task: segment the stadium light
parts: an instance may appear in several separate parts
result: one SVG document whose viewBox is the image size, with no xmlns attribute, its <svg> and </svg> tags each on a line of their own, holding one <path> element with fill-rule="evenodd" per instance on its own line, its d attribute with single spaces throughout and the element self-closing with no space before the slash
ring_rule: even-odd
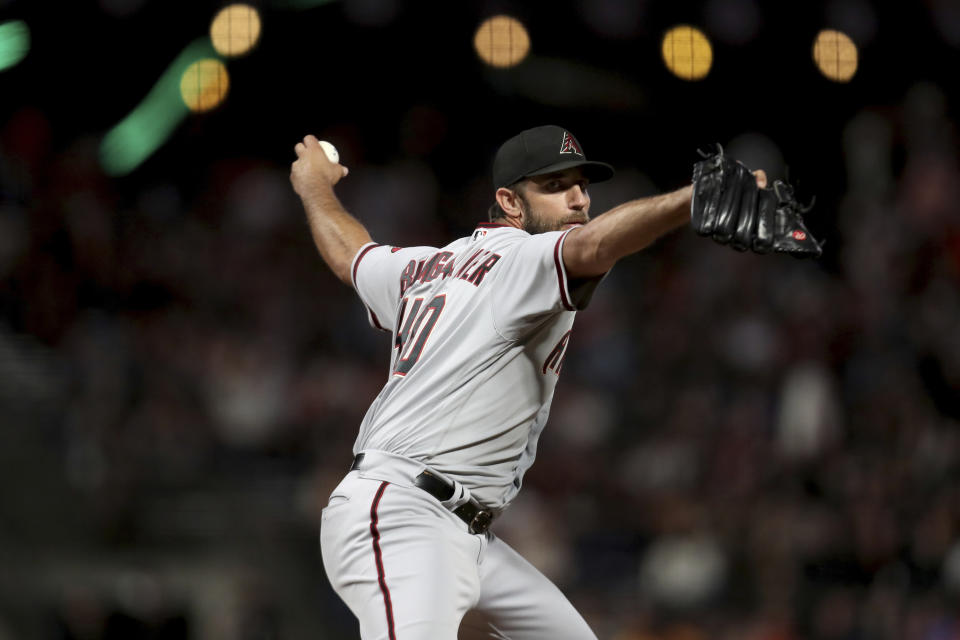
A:
<svg viewBox="0 0 960 640">
<path fill-rule="evenodd" d="M 208 37 L 204 36 L 189 44 L 166 70 L 145 98 L 119 123 L 106 134 L 101 144 L 100 155 L 101 164 L 107 174 L 114 176 L 126 175 L 142 163 L 166 141 L 180 122 L 190 113 L 181 93 L 182 79 L 188 68 L 197 61 L 217 56 Z"/>
<path fill-rule="evenodd" d="M 813 58 L 818 68 L 825 77 L 836 82 L 842 83 L 849 82 L 858 69 L 858 52 L 856 46 L 850 37 L 841 31 L 827 29 L 819 32 L 814 42 L 813 49 Z"/>
<path fill-rule="evenodd" d="M 516 66 L 526 57 L 530 49 L 530 40 L 527 30 L 519 20 L 505 15 L 499 15 L 490 18 L 481 23 L 474 36 L 474 46 L 478 55 L 486 63 L 497 68 L 506 68 Z"/>
<path fill-rule="evenodd" d="M 25 22 L 17 20 L 0 23 L 0 71 L 10 68 L 18 64 L 28 53 L 30 46 L 30 30 Z"/>
<path fill-rule="evenodd" d="M 678 25 L 665 33 L 662 43 L 662 55 L 667 68 L 676 76 L 688 81 L 701 80 L 709 73 L 712 65 L 713 57 L 711 44 L 705 34 L 697 28 L 687 25 Z"/>
<path fill-rule="evenodd" d="M 229 86 L 229 77 L 226 67 L 221 61 L 216 59 L 207 58 L 192 63 L 181 76 L 180 91 L 184 103 L 191 111 L 198 112 L 209 111 L 222 103 L 226 96 Z"/>
<path fill-rule="evenodd" d="M 226 57 L 232 57 L 241 56 L 251 51 L 258 41 L 261 30 L 261 20 L 260 15 L 254 7 L 246 4 L 234 4 L 225 7 L 218 12 L 211 23 L 210 32 L 211 40 L 216 51 Z"/>
</svg>

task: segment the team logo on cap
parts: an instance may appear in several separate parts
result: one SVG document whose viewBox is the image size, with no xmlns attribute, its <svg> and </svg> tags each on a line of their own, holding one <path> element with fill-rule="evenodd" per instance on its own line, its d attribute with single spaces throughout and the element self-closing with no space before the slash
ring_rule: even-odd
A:
<svg viewBox="0 0 960 640">
<path fill-rule="evenodd" d="M 577 142 L 569 132 L 564 131 L 561 147 L 560 154 L 571 153 L 582 156 L 584 155 Z"/>
</svg>

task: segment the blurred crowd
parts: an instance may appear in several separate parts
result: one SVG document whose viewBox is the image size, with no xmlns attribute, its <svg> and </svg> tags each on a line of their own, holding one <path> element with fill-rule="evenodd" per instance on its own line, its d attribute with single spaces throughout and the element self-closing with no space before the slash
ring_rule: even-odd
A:
<svg viewBox="0 0 960 640">
<path fill-rule="evenodd" d="M 813 227 L 833 230 L 820 262 L 739 253 L 683 230 L 617 265 L 578 318 L 545 437 L 521 495 L 493 529 L 562 587 L 601 637 L 628 640 L 959 640 L 960 629 L 960 192 L 957 137 L 945 95 L 933 84 L 918 84 L 893 108 L 861 110 L 843 129 L 843 198 L 809 214 Z M 0 623 L 0 638 L 356 638 L 355 622 L 324 581 L 317 540 L 318 512 L 348 466 L 359 422 L 386 377 L 389 337 L 370 329 L 356 295 L 332 276 L 316 253 L 284 165 L 251 158 L 226 158 L 200 170 L 194 183 L 146 180 L 122 191 L 99 171 L 94 139 L 55 150 L 44 114 L 24 108 L 0 129 Z M 489 198 L 485 175 L 458 187 L 443 186 L 429 164 L 407 157 L 355 168 L 338 190 L 344 203 L 386 244 L 443 244 L 484 217 Z M 640 166 L 618 161 L 620 179 L 594 189 L 594 209 L 659 190 Z"/>
</svg>

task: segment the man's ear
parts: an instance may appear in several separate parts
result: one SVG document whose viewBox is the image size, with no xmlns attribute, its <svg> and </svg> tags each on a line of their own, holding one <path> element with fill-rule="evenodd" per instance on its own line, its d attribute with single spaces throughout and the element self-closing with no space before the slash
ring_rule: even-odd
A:
<svg viewBox="0 0 960 640">
<path fill-rule="evenodd" d="M 507 217 L 518 222 L 522 220 L 524 212 L 521 199 L 516 191 L 503 187 L 497 189 L 495 196 L 497 202 Z"/>
</svg>

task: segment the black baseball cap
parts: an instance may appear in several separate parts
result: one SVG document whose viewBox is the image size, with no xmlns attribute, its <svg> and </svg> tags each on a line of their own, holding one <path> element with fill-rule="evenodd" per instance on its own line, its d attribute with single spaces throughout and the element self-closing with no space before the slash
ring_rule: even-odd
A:
<svg viewBox="0 0 960 640">
<path fill-rule="evenodd" d="M 587 178 L 592 182 L 600 182 L 610 179 L 614 173 L 613 167 L 605 163 L 587 160 L 579 143 L 571 133 L 562 127 L 551 125 L 544 125 L 523 131 L 502 144 L 495 156 L 493 164 L 493 182 L 495 188 L 506 187 L 524 178 L 541 175 L 579 166 Z"/>
</svg>

